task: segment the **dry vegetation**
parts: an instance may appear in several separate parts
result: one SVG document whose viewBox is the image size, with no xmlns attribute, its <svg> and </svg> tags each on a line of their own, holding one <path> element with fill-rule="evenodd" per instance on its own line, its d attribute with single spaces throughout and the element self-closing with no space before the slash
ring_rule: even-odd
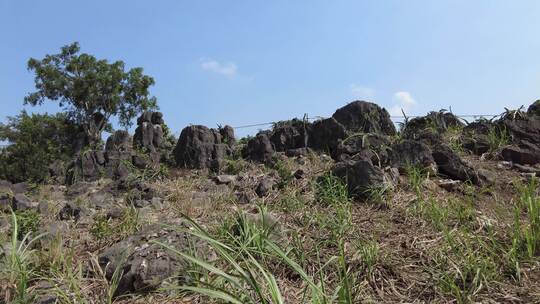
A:
<svg viewBox="0 0 540 304">
<path fill-rule="evenodd" d="M 53 221 L 53 217 L 29 212 L 12 214 L 10 229 L 1 235 L 4 248 L 0 270 L 1 302 L 29 303 L 38 296 L 55 296 L 60 303 L 414 303 L 478 302 L 495 303 L 540 303 L 539 265 L 540 243 L 540 199 L 536 179 L 526 180 L 518 173 L 507 169 L 495 179 L 495 185 L 482 188 L 462 183 L 450 191 L 438 186 L 440 178 L 410 167 L 394 189 L 374 190 L 369 201 L 359 202 L 349 199 L 345 185 L 328 173 L 332 161 L 325 156 L 311 154 L 306 157 L 283 159 L 274 169 L 234 159 L 231 168 L 240 168 L 243 175 L 273 174 L 282 182 L 266 196 L 250 204 L 240 204 L 231 186 L 217 185 L 204 174 L 188 171 L 169 172 L 168 177 L 153 181 L 164 201 L 161 206 L 139 209 L 124 204 L 119 206 L 115 216 L 94 215 L 91 221 L 69 221 L 68 233 L 55 236 L 38 234 L 39 228 Z M 212 254 L 204 256 L 169 248 L 174 253 L 186 258 L 192 266 L 192 283 L 181 286 L 171 281 L 151 293 L 114 297 L 114 291 L 122 269 L 116 269 L 113 280 L 107 280 L 97 261 L 97 255 L 105 247 L 124 238 L 149 223 L 179 224 L 187 219 L 193 220 L 190 233 L 206 242 Z M 64 198 L 62 187 L 44 185 L 35 189 L 35 197 L 55 214 L 56 202 Z M 469 161 L 495 172 L 501 172 L 497 161 L 481 160 L 474 156 L 467 156 Z M 303 178 L 297 179 L 291 174 L 300 168 L 305 171 Z"/>
</svg>

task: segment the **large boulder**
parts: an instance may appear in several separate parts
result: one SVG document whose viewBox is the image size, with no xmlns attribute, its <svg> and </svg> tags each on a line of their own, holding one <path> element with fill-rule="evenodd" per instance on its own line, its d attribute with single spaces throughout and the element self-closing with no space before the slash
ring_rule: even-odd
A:
<svg viewBox="0 0 540 304">
<path fill-rule="evenodd" d="M 106 161 L 105 168 L 107 176 L 111 177 L 114 179 L 125 179 L 128 175 L 133 153 L 132 148 L 132 139 L 128 132 L 123 130 L 120 130 L 113 133 L 107 140 L 105 148 L 105 155 Z"/>
<path fill-rule="evenodd" d="M 432 155 L 435 162 L 437 166 L 439 173 L 447 176 L 452 179 L 465 181 L 469 181 L 475 184 L 481 184 L 482 182 L 481 176 L 469 165 L 462 160 L 456 152 L 446 145 L 442 144 L 432 147 Z"/>
<path fill-rule="evenodd" d="M 219 127 L 219 131 L 221 135 L 222 141 L 224 143 L 230 145 L 232 145 L 236 143 L 235 135 L 233 127 L 229 126 L 230 125 L 226 125 L 223 127 Z"/>
<path fill-rule="evenodd" d="M 462 146 L 466 149 L 478 155 L 482 155 L 490 150 L 490 133 L 494 132 L 500 128 L 498 125 L 490 121 L 484 119 L 473 122 L 464 127 L 462 136 L 461 137 Z"/>
<path fill-rule="evenodd" d="M 160 150 L 166 148 L 166 141 L 164 137 L 164 126 L 163 116 L 161 112 L 145 111 L 137 120 L 138 127 L 137 125 L 133 139 L 135 146 L 148 152 L 155 152 Z"/>
<path fill-rule="evenodd" d="M 274 149 L 279 152 L 284 152 L 290 149 L 304 148 L 307 147 L 308 141 L 308 131 L 311 124 L 296 119 L 292 119 L 294 120 L 280 122 L 273 128 L 270 140 L 274 146 Z"/>
<path fill-rule="evenodd" d="M 374 133 L 356 133 L 345 139 L 340 141 L 332 156 L 335 160 L 340 161 L 351 159 L 370 159 L 374 164 L 378 164 L 379 166 L 386 165 L 389 159 L 390 144 L 390 140 L 388 136 L 386 136 Z"/>
<path fill-rule="evenodd" d="M 177 144 L 173 152 L 177 165 L 181 167 L 195 169 L 210 169 L 214 171 L 218 171 L 224 166 L 225 157 L 232 154 L 232 148 L 227 144 L 222 142 L 222 137 L 219 131 L 214 129 L 210 129 L 204 126 L 198 125 L 193 125 L 183 129 L 181 133 Z"/>
<path fill-rule="evenodd" d="M 533 104 L 530 105 L 527 111 L 527 114 L 530 116 L 535 116 L 540 117 L 540 100 L 536 100 Z"/>
<path fill-rule="evenodd" d="M 347 184 L 349 195 L 355 198 L 362 199 L 368 199 L 371 195 L 371 191 L 392 186 L 391 178 L 388 177 L 381 168 L 373 165 L 370 160 L 360 159 L 362 160 L 349 160 L 337 163 L 333 168 L 332 171 L 334 175 L 342 179 Z"/>
<path fill-rule="evenodd" d="M 501 151 L 501 155 L 504 160 L 523 165 L 531 165 L 536 164 L 540 162 L 540 148 L 539 146 L 524 140 L 518 144 L 504 147 Z"/>
<path fill-rule="evenodd" d="M 145 227 L 139 232 L 107 248 L 100 254 L 98 260 L 106 275 L 107 279 L 111 280 L 116 269 L 119 268 L 122 274 L 118 282 L 118 286 L 116 290 L 116 296 L 136 292 L 151 291 L 157 289 L 165 279 L 172 278 L 180 284 L 188 282 L 190 278 L 190 264 L 170 250 L 155 242 L 162 243 L 179 251 L 198 256 L 202 255 L 202 246 L 200 241 L 187 232 L 179 231 L 172 228 L 168 228 L 157 225 Z"/>
<path fill-rule="evenodd" d="M 332 117 L 338 122 L 342 124 L 347 130 L 351 132 L 374 133 L 388 135 L 394 135 L 396 132 L 395 127 L 390 118 L 390 116 L 386 109 L 380 107 L 376 104 L 364 101 L 354 101 L 335 111 Z"/>
<path fill-rule="evenodd" d="M 132 139 L 128 132 L 124 130 L 117 130 L 108 138 L 106 142 L 105 149 L 108 152 L 132 152 Z"/>
<path fill-rule="evenodd" d="M 247 144 L 245 151 L 245 157 L 251 160 L 263 163 L 270 164 L 273 162 L 274 156 L 276 152 L 272 143 L 269 137 L 269 132 L 259 132 L 256 136 L 250 139 Z"/>
<path fill-rule="evenodd" d="M 452 113 L 442 110 L 437 112 L 433 112 L 433 111 L 422 117 L 417 117 L 410 120 L 405 124 L 401 132 L 403 137 L 409 139 L 418 139 L 423 133 L 424 135 L 426 130 L 440 134 L 444 132 L 451 127 L 463 127 L 464 123 L 456 116 Z"/>
<path fill-rule="evenodd" d="M 428 145 L 420 141 L 404 140 L 391 146 L 390 156 L 389 156 L 392 167 L 398 168 L 400 172 L 405 172 L 410 166 L 424 168 L 431 172 L 436 172 L 436 165 L 431 150 Z"/>
<path fill-rule="evenodd" d="M 326 152 L 330 155 L 334 155 L 336 149 L 340 140 L 347 138 L 347 131 L 345 127 L 334 118 L 324 119 L 315 121 L 311 126 L 308 141 L 308 146 L 313 149 Z"/>
<path fill-rule="evenodd" d="M 105 167 L 106 160 L 104 152 L 99 150 L 89 150 L 83 152 L 75 157 L 68 167 L 67 171 L 66 182 L 71 185 L 78 181 L 93 181 L 98 179 L 104 175 L 105 171 Z"/>
<path fill-rule="evenodd" d="M 501 126 L 511 135 L 511 139 L 515 142 L 525 140 L 532 143 L 536 145 L 540 145 L 540 117 L 534 116 L 530 116 L 522 112 L 515 115 L 507 115 L 500 120 Z"/>
</svg>

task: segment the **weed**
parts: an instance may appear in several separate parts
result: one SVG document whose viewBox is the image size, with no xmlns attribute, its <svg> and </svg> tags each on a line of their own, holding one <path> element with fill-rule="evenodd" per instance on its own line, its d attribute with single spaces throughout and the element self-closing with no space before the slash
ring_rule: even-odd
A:
<svg viewBox="0 0 540 304">
<path fill-rule="evenodd" d="M 277 188 L 282 189 L 286 187 L 294 178 L 292 171 L 288 165 L 282 160 L 278 159 L 275 163 L 273 167 L 277 172 L 280 178 L 277 184 Z"/>
<path fill-rule="evenodd" d="M 36 276 L 33 262 L 35 250 L 31 249 L 34 243 L 40 239 L 43 235 L 39 235 L 30 239 L 30 232 L 27 233 L 19 240 L 20 230 L 19 222 L 16 214 L 12 211 L 11 218 L 12 223 L 11 234 L 11 241 L 6 247 L 2 248 L 4 251 L 0 259 L 0 292 L 5 303 L 31 303 L 32 295 L 28 293 L 28 288 L 32 279 Z"/>
<path fill-rule="evenodd" d="M 30 210 L 19 210 L 15 211 L 15 216 L 17 217 L 18 229 L 18 238 L 21 239 L 27 234 L 33 234 L 37 232 L 40 226 L 41 219 L 39 214 L 37 211 L 28 209 Z"/>
<path fill-rule="evenodd" d="M 379 261 L 380 255 L 380 248 L 378 243 L 374 241 L 357 241 L 355 245 L 357 252 L 358 257 L 366 274 L 371 275 L 375 267 Z"/>
<path fill-rule="evenodd" d="M 514 235 L 513 243 L 515 247 L 516 252 L 520 253 L 524 250 L 528 258 L 534 257 L 540 254 L 540 198 L 537 193 L 538 182 L 536 178 L 534 178 L 526 185 L 522 185 L 517 187 L 520 195 L 518 204 L 515 208 Z M 520 216 L 521 210 L 524 210 L 526 214 L 526 224 L 520 224 Z"/>
<path fill-rule="evenodd" d="M 429 178 L 429 172 L 421 167 L 409 165 L 405 169 L 408 177 L 411 189 L 416 193 L 418 197 L 420 197 L 424 181 Z"/>
<path fill-rule="evenodd" d="M 487 136 L 489 147 L 489 152 L 493 153 L 495 151 L 501 147 L 502 147 L 508 144 L 510 140 L 510 136 L 508 132 L 505 127 L 492 126 L 491 128 L 490 126 Z"/>
</svg>

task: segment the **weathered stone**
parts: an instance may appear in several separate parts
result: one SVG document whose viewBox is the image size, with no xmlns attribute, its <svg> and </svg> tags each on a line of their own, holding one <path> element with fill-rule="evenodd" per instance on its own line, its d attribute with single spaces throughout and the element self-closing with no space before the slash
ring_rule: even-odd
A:
<svg viewBox="0 0 540 304">
<path fill-rule="evenodd" d="M 294 149 L 290 149 L 286 150 L 285 155 L 289 157 L 295 157 L 304 156 L 308 154 L 309 153 L 309 149 L 307 148 L 296 148 Z"/>
<path fill-rule="evenodd" d="M 164 123 L 162 113 L 158 112 L 146 111 L 136 120 L 138 125 L 135 131 L 133 138 L 133 144 L 140 149 L 144 150 L 147 152 L 155 152 L 165 148 L 165 143 L 163 127 Z"/>
<path fill-rule="evenodd" d="M 174 252 L 154 242 L 159 242 L 183 252 L 189 252 L 199 256 L 203 254 L 202 243 L 187 232 L 153 225 L 144 228 L 139 232 L 105 249 L 99 256 L 99 263 L 106 275 L 107 279 L 112 279 L 115 270 L 120 267 L 122 275 L 119 280 L 115 296 L 136 292 L 151 291 L 159 287 L 164 280 L 173 277 L 179 284 L 186 283 L 190 280 L 190 264 Z"/>
<path fill-rule="evenodd" d="M 341 161 L 351 159 L 370 159 L 372 162 L 381 166 L 386 164 L 389 160 L 390 146 L 390 142 L 387 136 L 373 133 L 357 133 L 340 142 L 337 147 L 333 156 L 337 161 Z"/>
<path fill-rule="evenodd" d="M 252 190 L 248 189 L 244 189 L 246 190 L 243 190 L 235 192 L 235 195 L 237 199 L 238 203 L 243 204 L 249 204 L 254 203 L 257 197 L 256 193 Z"/>
<path fill-rule="evenodd" d="M 103 151 L 91 150 L 82 153 L 81 155 L 78 155 L 70 165 L 67 173 L 66 182 L 71 185 L 78 181 L 93 181 L 99 179 L 105 172 L 104 166 L 106 161 L 105 155 Z"/>
<path fill-rule="evenodd" d="M 461 185 L 461 181 L 454 180 L 448 179 L 440 179 L 437 184 L 442 188 L 450 192 L 458 190 L 459 186 Z"/>
<path fill-rule="evenodd" d="M 268 136 L 267 132 L 259 132 L 256 136 L 248 141 L 246 149 L 246 157 L 251 160 L 259 162 L 268 164 L 272 163 L 274 158 L 275 152 L 274 148 Z"/>
<path fill-rule="evenodd" d="M 221 135 L 217 130 L 198 125 L 185 127 L 182 131 L 177 144 L 173 152 L 178 166 L 187 168 L 198 169 L 210 169 L 214 171 L 218 171 L 224 166 L 225 157 L 232 154 L 232 149 L 226 144 L 222 143 L 221 139 Z"/>
<path fill-rule="evenodd" d="M 60 220 L 73 220 L 77 221 L 80 219 L 82 212 L 81 213 L 81 208 L 74 205 L 75 204 L 67 203 L 62 208 L 56 217 Z"/>
<path fill-rule="evenodd" d="M 463 130 L 463 134 L 461 137 L 462 144 L 464 148 L 478 155 L 482 155 L 490 150 L 490 145 L 489 134 L 495 130 L 499 128 L 496 124 L 486 120 L 481 120 L 468 124 Z"/>
<path fill-rule="evenodd" d="M 440 134 L 447 130 L 448 128 L 453 127 L 463 127 L 464 125 L 457 116 L 449 112 L 440 111 L 438 112 L 429 112 L 426 116 L 413 118 L 406 123 L 402 131 L 402 137 L 409 139 L 418 139 L 422 131 L 429 130 Z"/>
<path fill-rule="evenodd" d="M 502 149 L 501 154 L 502 158 L 505 160 L 524 165 L 530 164 L 528 165 L 536 164 L 540 162 L 540 148 L 534 144 L 524 141 L 523 141 L 517 146 L 507 146 Z"/>
<path fill-rule="evenodd" d="M 262 198 L 268 195 L 272 189 L 275 183 L 273 179 L 269 177 L 264 177 L 258 184 L 255 191 L 258 196 Z"/>
<path fill-rule="evenodd" d="M 522 113 L 514 118 L 509 115 L 501 119 L 501 127 L 505 129 L 511 136 L 514 143 L 518 143 L 522 141 L 526 141 L 536 145 L 540 145 L 540 118 L 536 116 L 528 116 Z"/>
<path fill-rule="evenodd" d="M 19 182 L 21 183 L 16 183 L 11 186 L 11 191 L 12 189 L 13 194 L 21 194 L 25 193 L 29 191 L 29 186 L 27 182 Z"/>
<path fill-rule="evenodd" d="M 334 155 L 334 152 L 338 145 L 339 140 L 343 139 L 347 137 L 347 132 L 344 126 L 337 121 L 337 120 L 333 118 L 329 118 L 316 121 L 311 125 L 308 143 L 309 147 L 315 150 L 322 151 L 329 153 L 330 155 Z"/>
<path fill-rule="evenodd" d="M 404 140 L 396 144 L 392 145 L 390 155 L 390 162 L 392 166 L 398 168 L 401 172 L 405 172 L 410 166 L 427 169 L 431 172 L 436 173 L 436 165 L 432 155 L 431 149 L 425 144 L 418 141 L 408 140 Z"/>
<path fill-rule="evenodd" d="M 234 130 L 231 126 L 227 125 L 223 126 L 225 127 L 220 127 L 219 130 L 222 140 L 222 142 L 229 145 L 233 145 L 236 142 Z"/>
<path fill-rule="evenodd" d="M 39 205 L 37 202 L 35 202 L 31 201 L 27 196 L 21 193 L 17 194 L 15 194 L 13 198 L 13 208 L 16 210 L 37 210 Z"/>
<path fill-rule="evenodd" d="M 116 131 L 107 139 L 105 149 L 108 152 L 114 151 L 119 152 L 130 152 L 132 149 L 132 139 L 128 132 L 123 130 Z"/>
<path fill-rule="evenodd" d="M 540 116 L 540 100 L 536 100 L 533 104 L 530 105 L 527 111 L 527 114 L 530 116 Z"/>
<path fill-rule="evenodd" d="M 353 197 L 363 199 L 369 198 L 371 189 L 390 187 L 391 183 L 385 175 L 382 169 L 373 165 L 369 160 L 361 160 L 349 160 L 337 163 L 333 168 L 332 171 L 334 175 L 340 178 L 347 183 L 349 194 Z"/>
<path fill-rule="evenodd" d="M 480 184 L 481 180 L 476 171 L 462 160 L 452 149 L 445 145 L 441 145 L 432 147 L 433 151 L 432 154 L 436 164 L 438 168 L 438 172 L 447 176 L 450 178 L 463 181 L 470 181 L 475 184 Z"/>
<path fill-rule="evenodd" d="M 230 184 L 235 182 L 236 180 L 236 176 L 232 175 L 219 175 L 215 177 L 215 180 L 217 184 Z"/>
<path fill-rule="evenodd" d="M 375 133 L 385 135 L 394 135 L 396 132 L 395 127 L 390 118 L 390 116 L 386 109 L 380 107 L 376 104 L 364 101 L 354 101 L 337 110 L 332 116 L 335 120 L 343 125 L 349 132 Z"/>
<path fill-rule="evenodd" d="M 295 178 L 296 179 L 302 179 L 304 178 L 306 174 L 304 170 L 300 169 L 296 170 L 293 174 L 293 175 Z"/>
<path fill-rule="evenodd" d="M 270 138 L 275 150 L 279 152 L 283 152 L 289 150 L 289 149 L 306 148 L 308 143 L 308 135 L 309 123 L 306 123 L 297 119 L 295 119 L 288 121 L 280 122 L 276 125 L 272 131 Z"/>
</svg>

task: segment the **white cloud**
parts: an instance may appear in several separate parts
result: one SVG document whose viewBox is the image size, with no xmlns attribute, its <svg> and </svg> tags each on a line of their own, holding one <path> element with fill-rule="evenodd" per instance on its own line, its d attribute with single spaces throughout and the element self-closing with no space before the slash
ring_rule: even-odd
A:
<svg viewBox="0 0 540 304">
<path fill-rule="evenodd" d="M 389 109 L 390 115 L 395 116 L 399 116 L 403 115 L 402 110 L 407 114 L 410 114 L 410 112 L 417 104 L 416 100 L 412 97 L 410 93 L 405 91 L 398 91 L 400 92 L 397 92 L 393 95 L 392 99 L 395 104 Z"/>
<path fill-rule="evenodd" d="M 371 88 L 355 84 L 351 84 L 350 87 L 351 94 L 352 94 L 354 98 L 361 99 L 371 99 L 375 94 L 375 90 Z"/>
<path fill-rule="evenodd" d="M 237 75 L 238 71 L 237 65 L 236 64 L 231 62 L 225 63 L 221 63 L 217 61 L 209 59 L 202 59 L 201 66 L 203 70 L 209 71 L 228 77 L 232 77 L 236 75 Z"/>
</svg>

